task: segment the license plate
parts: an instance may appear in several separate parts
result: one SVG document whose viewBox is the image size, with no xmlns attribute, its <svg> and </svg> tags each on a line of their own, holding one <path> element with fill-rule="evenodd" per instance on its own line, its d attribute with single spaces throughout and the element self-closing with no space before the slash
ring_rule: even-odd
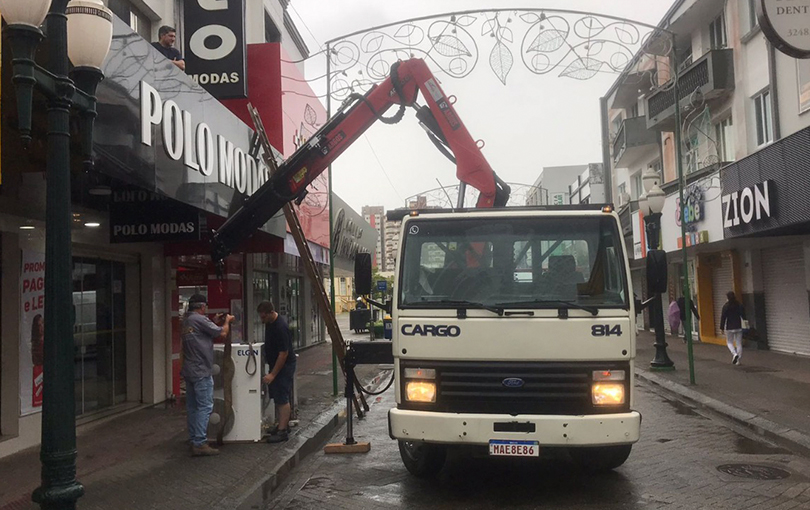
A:
<svg viewBox="0 0 810 510">
<path fill-rule="evenodd" d="M 536 441 L 520 441 L 498 440 L 490 440 L 489 445 L 489 455 L 494 456 L 531 457 L 539 457 L 539 443 Z"/>
</svg>

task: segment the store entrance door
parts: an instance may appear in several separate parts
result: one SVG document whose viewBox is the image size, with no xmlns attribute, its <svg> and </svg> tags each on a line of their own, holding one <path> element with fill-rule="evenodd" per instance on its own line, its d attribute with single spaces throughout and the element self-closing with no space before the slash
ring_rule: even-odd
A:
<svg viewBox="0 0 810 510">
<path fill-rule="evenodd" d="M 113 406 L 126 400 L 126 340 L 125 263 L 89 258 L 75 257 L 73 261 L 73 304 L 75 316 L 74 328 L 75 406 L 77 415 Z"/>
</svg>

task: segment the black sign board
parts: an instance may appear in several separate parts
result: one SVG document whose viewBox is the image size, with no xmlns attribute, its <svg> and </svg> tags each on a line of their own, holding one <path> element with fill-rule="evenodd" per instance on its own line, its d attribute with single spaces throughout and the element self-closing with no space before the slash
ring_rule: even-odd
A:
<svg viewBox="0 0 810 510">
<path fill-rule="evenodd" d="M 184 32 L 186 71 L 191 78 L 218 99 L 247 98 L 245 15 L 245 0 L 187 0 L 184 4 Z"/>
<path fill-rule="evenodd" d="M 199 240 L 201 228 L 200 212 L 193 207 L 176 201 L 154 192 L 135 187 L 124 187 L 114 190 L 110 207 L 110 243 L 181 241 Z"/>
<path fill-rule="evenodd" d="M 810 128 L 805 128 L 721 169 L 721 180 L 724 235 L 726 239 L 763 233 L 771 231 L 785 231 L 810 228 L 810 196 L 807 192 L 810 187 Z"/>
</svg>

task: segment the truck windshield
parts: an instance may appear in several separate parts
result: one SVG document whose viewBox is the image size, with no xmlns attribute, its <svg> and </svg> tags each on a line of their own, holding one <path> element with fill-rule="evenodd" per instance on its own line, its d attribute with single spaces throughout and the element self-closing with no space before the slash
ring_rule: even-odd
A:
<svg viewBox="0 0 810 510">
<path fill-rule="evenodd" d="M 627 281 L 621 241 L 615 220 L 608 216 L 478 218 L 443 220 L 415 220 L 409 223 L 404 234 L 399 291 L 399 308 L 447 308 L 464 301 L 489 306 L 506 306 L 512 308 L 559 308 L 562 301 L 582 306 L 606 308 L 627 308 Z"/>
</svg>

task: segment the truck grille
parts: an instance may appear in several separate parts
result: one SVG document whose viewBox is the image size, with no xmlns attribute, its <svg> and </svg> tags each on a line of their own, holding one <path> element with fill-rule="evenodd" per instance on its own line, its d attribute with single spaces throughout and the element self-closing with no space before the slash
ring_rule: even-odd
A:
<svg viewBox="0 0 810 510">
<path fill-rule="evenodd" d="M 592 372 L 602 370 L 624 370 L 630 379 L 629 362 L 485 362 L 413 361 L 401 361 L 400 368 L 435 368 L 437 372 L 437 396 L 435 404 L 415 404 L 406 401 L 403 394 L 401 400 L 403 409 L 413 409 L 465 413 L 573 415 L 612 413 L 629 411 L 629 381 L 625 379 L 625 392 L 628 402 L 623 406 L 606 408 L 593 406 L 591 399 Z M 523 382 L 521 387 L 509 387 L 503 381 L 517 379 Z"/>
</svg>

